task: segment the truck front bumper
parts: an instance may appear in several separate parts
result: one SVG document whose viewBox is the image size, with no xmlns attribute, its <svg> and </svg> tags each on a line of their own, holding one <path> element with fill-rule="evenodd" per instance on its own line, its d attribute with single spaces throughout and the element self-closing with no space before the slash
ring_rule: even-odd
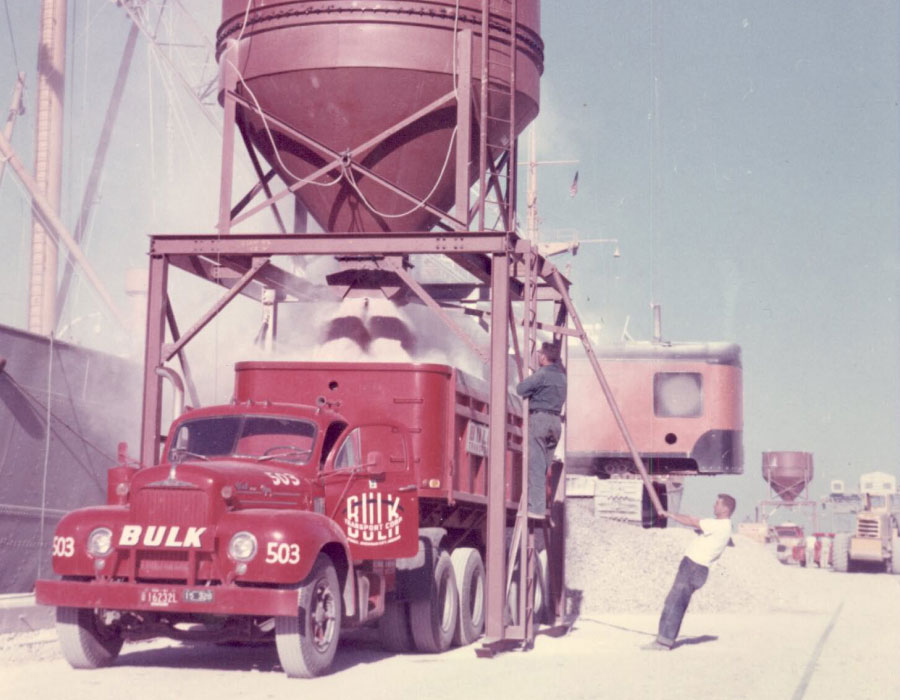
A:
<svg viewBox="0 0 900 700">
<path fill-rule="evenodd" d="M 62 581 L 38 580 L 35 587 L 36 602 L 43 605 L 94 609 L 189 613 L 216 615 L 295 616 L 298 609 L 298 591 L 294 589 L 250 588 L 225 585 L 207 587 L 165 584 L 127 583 L 96 580 L 88 581 Z"/>
<path fill-rule="evenodd" d="M 884 550 L 881 538 L 873 538 L 853 537 L 850 541 L 850 547 L 849 554 L 851 560 L 876 562 L 885 560 L 886 556 Z"/>
</svg>

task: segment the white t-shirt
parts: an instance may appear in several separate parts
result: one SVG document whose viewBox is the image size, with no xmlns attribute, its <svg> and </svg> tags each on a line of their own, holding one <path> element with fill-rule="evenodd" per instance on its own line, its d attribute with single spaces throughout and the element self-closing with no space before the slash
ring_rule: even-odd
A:
<svg viewBox="0 0 900 700">
<path fill-rule="evenodd" d="M 685 555 L 696 563 L 708 567 L 719 558 L 731 538 L 732 526 L 730 519 L 707 518 L 699 520 L 699 525 L 702 532 L 692 541 L 685 551 Z"/>
</svg>

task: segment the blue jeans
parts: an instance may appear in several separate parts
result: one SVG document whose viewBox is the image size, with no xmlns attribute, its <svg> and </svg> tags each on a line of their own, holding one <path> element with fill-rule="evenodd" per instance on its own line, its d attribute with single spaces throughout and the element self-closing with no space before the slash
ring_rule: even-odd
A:
<svg viewBox="0 0 900 700">
<path fill-rule="evenodd" d="M 707 579 L 709 571 L 708 567 L 696 563 L 685 556 L 681 560 L 675 580 L 666 599 L 659 623 L 657 642 L 668 647 L 674 646 L 685 613 L 694 592 L 703 586 Z"/>
</svg>

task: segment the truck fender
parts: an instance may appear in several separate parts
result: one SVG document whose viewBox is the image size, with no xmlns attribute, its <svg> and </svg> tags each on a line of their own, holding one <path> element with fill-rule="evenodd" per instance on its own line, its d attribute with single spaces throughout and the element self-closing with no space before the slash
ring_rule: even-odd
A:
<svg viewBox="0 0 900 700">
<path fill-rule="evenodd" d="M 429 594 L 432 584 L 432 575 L 442 541 L 447 537 L 447 531 L 443 527 L 419 528 L 418 549 L 416 556 L 396 560 L 397 577 L 396 582 L 396 594 L 398 599 L 405 600 L 412 600 Z"/>
<path fill-rule="evenodd" d="M 259 550 L 256 557 L 248 563 L 246 572 L 238 578 L 243 582 L 288 585 L 296 585 L 308 576 L 319 553 L 324 552 L 332 559 L 341 585 L 345 613 L 349 616 L 356 613 L 355 588 L 351 556 L 345 534 L 334 521 L 322 514 L 306 511 L 259 509 L 249 509 L 225 514 L 217 527 L 217 538 L 222 548 L 226 548 L 232 536 L 241 531 L 251 532 L 257 539 Z"/>
<path fill-rule="evenodd" d="M 93 506 L 72 511 L 63 516 L 56 527 L 52 544 L 52 564 L 54 573 L 59 576 L 86 576 L 93 577 L 96 573 L 93 558 L 88 555 L 86 547 L 88 536 L 97 527 L 107 527 L 112 531 L 114 539 L 118 537 L 122 527 L 128 521 L 129 511 L 123 506 Z"/>
</svg>

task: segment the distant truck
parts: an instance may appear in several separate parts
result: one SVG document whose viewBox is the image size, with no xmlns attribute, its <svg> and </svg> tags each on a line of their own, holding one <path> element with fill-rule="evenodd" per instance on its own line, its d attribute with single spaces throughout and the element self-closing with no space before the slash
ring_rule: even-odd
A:
<svg viewBox="0 0 900 700">
<path fill-rule="evenodd" d="M 60 520 L 53 542 L 53 569 L 62 580 L 38 580 L 35 590 L 38 603 L 57 606 L 58 633 L 64 655 L 74 668 L 94 668 L 112 662 L 126 638 L 162 636 L 188 640 L 249 641 L 274 638 L 282 667 L 289 676 L 312 677 L 328 671 L 344 628 L 375 623 L 390 650 L 444 651 L 452 644 L 469 644 L 483 633 L 484 613 L 488 418 L 487 385 L 449 366 L 433 364 L 238 362 L 233 403 L 186 411 L 170 426 L 161 463 L 137 469 L 123 464 L 109 471 L 108 504 L 74 511 Z M 521 406 L 511 397 L 507 422 L 506 501 L 510 519 L 521 490 Z M 537 571 L 538 589 L 546 579 Z"/>
<path fill-rule="evenodd" d="M 806 541 L 803 528 L 794 523 L 786 522 L 770 527 L 770 539 L 776 543 L 776 556 L 780 562 L 786 564 L 796 563 L 806 567 Z"/>
<path fill-rule="evenodd" d="M 897 481 L 895 476 L 880 471 L 861 475 L 859 489 L 862 507 L 856 516 L 856 526 L 854 534 L 840 533 L 835 535 L 832 552 L 833 570 L 840 572 L 851 571 L 856 563 L 882 564 L 888 573 L 900 574 L 900 533 L 897 516 L 892 507 L 897 496 Z"/>
</svg>

